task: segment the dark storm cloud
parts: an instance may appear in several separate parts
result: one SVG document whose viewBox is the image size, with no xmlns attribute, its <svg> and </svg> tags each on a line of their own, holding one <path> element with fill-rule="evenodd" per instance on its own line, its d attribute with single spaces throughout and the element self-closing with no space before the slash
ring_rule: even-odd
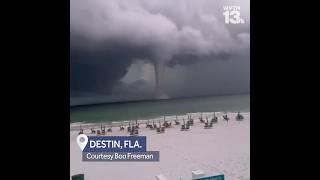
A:
<svg viewBox="0 0 320 180">
<path fill-rule="evenodd" d="M 249 92 L 250 83 L 249 79 L 250 73 L 250 63 L 247 56 L 230 56 L 227 60 L 219 61 L 201 61 L 197 63 L 186 66 L 178 65 L 172 68 L 167 68 L 164 79 L 166 79 L 164 86 L 164 90 L 169 94 L 174 97 L 179 96 L 194 96 L 201 95 L 224 94 L 230 94 L 245 93 Z"/>
<path fill-rule="evenodd" d="M 133 57 L 148 57 L 148 51 L 143 50 L 148 48 L 134 48 L 134 46 L 126 46 L 118 45 L 114 43 L 112 47 L 107 43 L 104 45 L 92 46 L 89 48 L 76 46 L 75 42 L 82 44 L 91 43 L 82 39 L 82 41 L 71 39 L 70 54 L 70 66 L 71 88 L 70 86 L 72 96 L 80 96 L 84 93 L 88 92 L 102 94 L 110 93 L 113 87 L 113 84 L 123 77 L 127 73 L 127 69 L 131 64 L 133 60 Z"/>
<path fill-rule="evenodd" d="M 248 53 L 249 43 L 249 24 L 234 26 L 225 26 L 222 14 L 222 6 L 226 1 L 198 0 L 107 0 L 70 0 L 70 38 L 71 90 L 71 96 L 81 96 L 86 93 L 110 95 L 115 88 L 120 92 L 119 86 L 125 89 L 131 86 L 131 91 L 139 85 L 143 87 L 140 82 L 132 86 L 119 83 L 119 80 L 125 76 L 129 68 L 132 64 L 137 59 L 152 63 L 160 63 L 168 66 L 174 70 L 176 65 L 191 66 L 200 62 L 208 62 L 218 60 L 227 60 L 238 54 L 247 54 L 247 59 L 249 59 Z M 230 5 L 240 5 L 246 8 L 248 5 L 236 0 Z M 248 20 L 248 12 L 244 12 L 245 19 Z M 180 76 L 172 71 L 171 76 Z M 206 77 L 211 76 L 207 74 L 200 75 Z"/>
</svg>

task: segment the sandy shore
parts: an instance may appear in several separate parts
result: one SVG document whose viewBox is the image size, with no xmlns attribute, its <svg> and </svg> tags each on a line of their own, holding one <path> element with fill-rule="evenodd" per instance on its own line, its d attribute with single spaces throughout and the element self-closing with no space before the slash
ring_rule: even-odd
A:
<svg viewBox="0 0 320 180">
<path fill-rule="evenodd" d="M 190 127 L 190 131 L 181 131 L 179 125 L 167 128 L 163 134 L 157 134 L 156 131 L 145 128 L 145 125 L 140 125 L 139 135 L 147 137 L 147 150 L 160 151 L 160 162 L 81 162 L 81 151 L 76 142 L 76 138 L 78 134 L 79 124 L 71 124 L 70 139 L 70 175 L 81 173 L 85 173 L 85 180 L 150 180 L 155 179 L 155 175 L 162 174 L 169 180 L 179 180 L 180 177 L 183 180 L 191 179 L 191 171 L 199 169 L 209 175 L 214 174 L 224 174 L 226 180 L 246 180 L 250 179 L 250 113 L 240 113 L 244 116 L 244 120 L 240 122 L 235 120 L 236 113 L 227 113 L 230 119 L 228 123 L 221 118 L 224 113 L 215 113 L 218 118 L 218 123 L 213 125 L 213 129 L 204 129 L 204 124 L 199 122 L 200 113 L 191 114 L 194 119 L 194 125 Z M 112 132 L 106 135 L 124 136 L 130 134 L 126 131 L 127 127 L 125 125 L 125 131 L 120 131 L 118 127 L 113 127 Z M 213 113 L 202 113 L 203 118 L 212 119 Z M 85 124 L 83 128 L 89 128 L 93 126 L 99 127 L 100 124 Z M 182 116 L 187 120 L 187 115 L 178 116 L 180 123 L 182 123 Z M 166 117 L 166 120 L 173 120 L 176 116 Z M 88 129 L 84 133 L 90 136 L 90 130 Z M 158 118 L 163 120 L 163 117 Z"/>
</svg>

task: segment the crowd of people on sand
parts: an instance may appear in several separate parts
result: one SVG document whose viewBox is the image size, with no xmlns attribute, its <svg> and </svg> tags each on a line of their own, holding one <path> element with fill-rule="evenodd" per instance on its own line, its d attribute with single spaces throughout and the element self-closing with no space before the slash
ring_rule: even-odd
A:
<svg viewBox="0 0 320 180">
<path fill-rule="evenodd" d="M 171 128 L 174 126 L 179 126 L 180 124 L 180 120 L 179 122 L 178 117 L 176 114 L 176 119 L 174 120 L 174 124 L 172 124 L 172 121 L 168 121 L 164 115 L 163 122 L 162 124 L 160 120 L 156 123 L 154 119 L 151 124 L 149 119 L 145 124 L 147 125 L 145 127 L 151 130 L 156 130 L 157 133 L 165 133 L 165 129 L 167 128 Z M 203 124 L 204 124 L 204 129 L 208 129 L 213 128 L 213 124 L 219 123 L 218 122 L 218 118 L 215 114 L 215 111 L 212 118 L 211 118 L 210 122 L 207 116 L 204 120 L 201 112 L 199 119 L 199 122 Z M 183 117 L 182 120 L 183 124 L 181 124 L 181 131 L 186 131 L 190 130 L 190 126 L 194 126 L 194 120 L 189 113 L 186 120 Z M 136 119 L 135 123 L 129 122 L 128 124 L 127 131 L 131 136 L 138 135 L 139 135 L 139 123 Z M 107 131 L 106 130 L 106 126 L 101 124 L 100 128 L 96 129 L 94 128 L 90 128 L 91 132 L 91 134 L 102 135 L 106 135 L 106 132 L 110 132 L 111 134 L 112 130 L 112 126 L 108 127 Z M 238 122 L 244 120 L 244 116 L 238 112 L 235 118 Z M 231 119 L 226 115 L 228 114 L 224 114 L 222 117 L 224 121 L 228 122 Z M 119 127 L 121 132 L 122 131 L 126 131 L 125 130 L 124 126 L 122 121 Z M 84 130 L 80 124 L 80 130 L 78 134 L 84 134 Z"/>
</svg>

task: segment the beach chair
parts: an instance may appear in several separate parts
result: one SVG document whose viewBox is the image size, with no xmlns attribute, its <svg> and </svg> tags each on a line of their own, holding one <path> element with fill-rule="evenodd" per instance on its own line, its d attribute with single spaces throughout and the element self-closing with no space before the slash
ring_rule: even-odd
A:
<svg viewBox="0 0 320 180">
<path fill-rule="evenodd" d="M 80 130 L 78 134 L 81 135 L 79 134 L 83 134 L 83 130 L 80 126 Z"/>
<path fill-rule="evenodd" d="M 153 120 L 151 125 L 150 123 L 150 129 L 153 130 L 157 128 L 157 126 L 154 122 Z"/>
<path fill-rule="evenodd" d="M 183 126 L 182 124 L 181 129 L 182 131 L 189 130 L 190 129 L 190 125 L 189 125 L 188 120 L 186 124 L 184 118 L 183 120 Z"/>
<path fill-rule="evenodd" d="M 92 127 L 91 130 L 91 134 L 95 134 L 96 132 Z"/>
<path fill-rule="evenodd" d="M 188 115 L 188 119 L 189 125 L 192 125 L 190 126 L 194 125 L 194 121 L 191 117 L 191 115 Z"/>
<path fill-rule="evenodd" d="M 213 122 L 210 122 L 209 127 L 210 128 L 214 127 L 213 126 Z"/>
<path fill-rule="evenodd" d="M 178 119 L 176 114 L 176 119 L 174 120 L 175 124 L 176 125 L 180 125 L 180 121 L 179 123 Z"/>
<path fill-rule="evenodd" d="M 215 115 L 211 120 L 212 123 L 217 123 L 218 121 L 218 119 Z"/>
<path fill-rule="evenodd" d="M 133 134 L 134 136 L 134 132 L 133 128 L 130 132 L 131 137 Z"/>
<path fill-rule="evenodd" d="M 209 125 L 208 117 L 206 117 L 206 120 L 204 128 L 207 129 L 213 127 L 213 122 L 211 121 Z"/>
<path fill-rule="evenodd" d="M 105 133 L 105 125 L 104 127 L 101 123 L 100 130 L 101 128 L 100 133 L 102 135 L 106 134 Z"/>
<path fill-rule="evenodd" d="M 163 121 L 165 122 L 161 125 L 166 126 L 167 125 L 167 121 Z"/>
<path fill-rule="evenodd" d="M 168 121 L 165 121 L 163 124 L 163 126 L 167 128 L 171 127 L 171 121 L 169 124 Z"/>
<path fill-rule="evenodd" d="M 186 124 L 185 129 L 185 130 L 189 130 L 190 129 L 190 125 L 188 124 Z"/>
<path fill-rule="evenodd" d="M 153 126 L 149 123 L 149 119 L 148 122 L 146 124 L 146 128 L 152 128 Z"/>
<path fill-rule="evenodd" d="M 194 123 L 193 119 L 189 119 L 187 122 L 190 126 L 194 125 Z"/>
<path fill-rule="evenodd" d="M 207 123 L 209 122 L 206 122 L 204 128 L 207 129 L 214 127 L 213 126 L 213 122 Z"/>
<path fill-rule="evenodd" d="M 201 123 L 205 123 L 205 122 L 202 116 L 202 112 L 199 119 Z"/>
<path fill-rule="evenodd" d="M 194 121 L 194 120 L 191 116 L 190 114 L 188 117 L 188 118 L 190 121 Z"/>
<path fill-rule="evenodd" d="M 102 135 L 105 135 L 106 132 L 105 129 L 102 129 L 101 132 Z"/>
<path fill-rule="evenodd" d="M 243 115 L 239 114 L 241 113 L 239 111 L 236 117 L 236 120 L 239 121 L 243 120 L 244 119 Z"/>
<path fill-rule="evenodd" d="M 78 134 L 81 135 L 79 134 L 83 134 L 83 130 L 81 124 L 80 126 L 80 130 Z"/>
<path fill-rule="evenodd" d="M 154 129 L 152 124 L 148 124 L 148 128 L 151 130 L 153 130 Z"/>
</svg>

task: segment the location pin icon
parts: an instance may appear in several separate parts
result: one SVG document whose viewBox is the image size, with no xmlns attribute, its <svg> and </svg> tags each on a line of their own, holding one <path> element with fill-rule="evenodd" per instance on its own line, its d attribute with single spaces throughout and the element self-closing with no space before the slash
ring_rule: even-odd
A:
<svg viewBox="0 0 320 180">
<path fill-rule="evenodd" d="M 84 134 L 81 134 L 77 136 L 77 142 L 81 150 L 83 151 L 83 150 L 86 146 L 88 141 L 88 137 Z"/>
</svg>

